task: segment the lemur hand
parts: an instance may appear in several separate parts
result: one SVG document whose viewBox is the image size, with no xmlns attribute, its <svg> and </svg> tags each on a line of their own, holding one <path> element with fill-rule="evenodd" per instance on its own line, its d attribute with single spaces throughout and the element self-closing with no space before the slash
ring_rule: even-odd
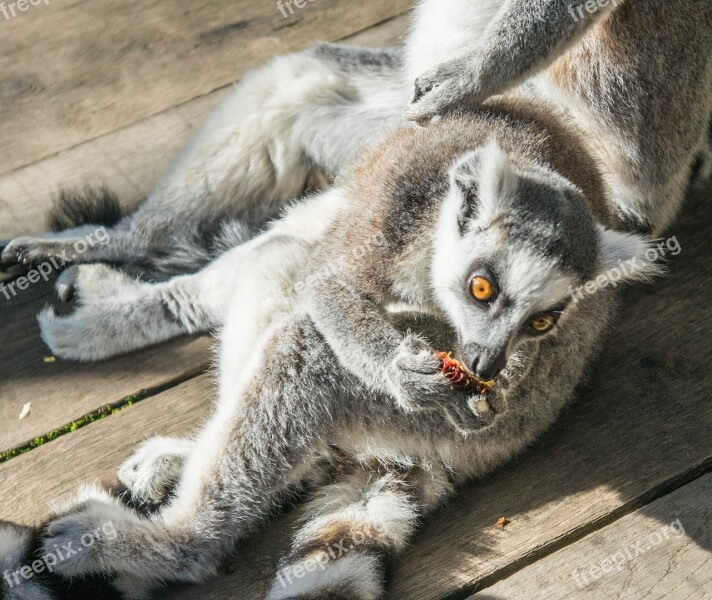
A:
<svg viewBox="0 0 712 600">
<path fill-rule="evenodd" d="M 478 57 L 472 54 L 467 54 L 462 57 L 447 61 L 428 71 L 415 80 L 411 103 L 406 109 L 405 118 L 424 124 L 432 117 L 444 113 L 458 105 L 465 103 L 469 106 L 475 106 L 483 100 L 477 71 Z"/>
<path fill-rule="evenodd" d="M 407 411 L 441 409 L 446 399 L 452 396 L 453 390 L 449 383 L 440 374 L 440 362 L 436 357 L 434 349 L 421 338 L 415 335 L 408 335 L 400 345 L 393 362 L 394 384 L 394 394 L 399 405 Z"/>
</svg>

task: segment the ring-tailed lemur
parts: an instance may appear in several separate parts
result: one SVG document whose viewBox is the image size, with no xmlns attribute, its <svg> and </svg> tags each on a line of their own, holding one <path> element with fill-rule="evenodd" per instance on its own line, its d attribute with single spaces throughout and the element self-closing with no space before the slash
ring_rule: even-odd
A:
<svg viewBox="0 0 712 600">
<path fill-rule="evenodd" d="M 182 281 L 196 293 L 192 312 L 223 323 L 219 361 L 219 402 L 214 415 L 193 440 L 151 439 L 118 471 L 132 504 L 146 503 L 153 509 L 147 516 L 99 489 L 88 489 L 56 512 L 44 530 L 37 556 L 68 544 L 78 547 L 83 537 L 109 521 L 114 532 L 55 565 L 59 576 L 109 575 L 130 598 L 147 597 L 151 588 L 166 581 L 200 582 L 214 575 L 223 559 L 298 490 L 314 489 L 302 525 L 268 595 L 269 600 L 305 598 L 378 599 L 384 594 L 384 561 L 406 545 L 421 518 L 444 502 L 462 482 L 487 472 L 521 450 L 554 420 L 578 382 L 615 309 L 615 293 L 606 289 L 573 303 L 567 291 L 630 258 L 640 258 L 648 247 L 644 237 L 605 228 L 613 222 L 598 173 L 582 141 L 533 105 L 501 102 L 475 115 L 444 119 L 426 129 L 404 129 L 393 134 L 342 183 L 295 206 L 265 234 L 224 254 L 216 263 Z M 487 398 L 455 389 L 440 376 L 435 350 L 450 350 L 484 377 L 495 377 L 495 388 Z M 135 284 L 99 265 L 108 284 L 98 292 L 93 278 L 78 290 L 90 302 L 111 304 L 111 293 L 131 292 Z M 155 318 L 169 296 L 142 295 L 135 306 Z M 628 273 L 628 280 L 645 279 L 658 271 L 654 263 Z M 332 544 L 344 544 L 353 550 L 342 557 L 325 553 Z M 417 307 L 416 314 L 388 311 L 394 303 Z M 330 224 L 321 232 L 307 226 L 317 215 Z M 21 545 L 15 565 L 30 559 L 30 547 Z M 221 279 L 226 271 L 234 274 L 232 290 Z"/>
<path fill-rule="evenodd" d="M 336 461 L 342 479 L 321 487 L 284 567 L 317 559 L 322 567 L 284 587 L 278 577 L 270 597 L 381 597 L 383 558 L 404 546 L 420 516 L 435 508 L 458 484 L 503 462 L 547 427 L 569 397 L 614 309 L 615 299 L 608 289 L 563 308 L 568 287 L 645 250 L 643 239 L 602 228 L 627 223 L 637 229 L 660 229 L 675 211 L 709 110 L 709 7 L 694 1 L 670 15 L 662 2 L 630 0 L 598 21 L 593 16 L 572 28 L 555 10 L 561 2 L 508 3 L 490 23 L 473 24 L 464 34 L 483 35 L 484 59 L 502 52 L 502 24 L 548 6 L 561 36 L 546 56 L 530 53 L 531 70 L 564 52 L 532 85 L 466 116 L 445 119 L 426 130 L 398 127 L 400 107 L 390 105 L 408 91 L 396 74 L 397 54 L 329 47 L 279 60 L 247 81 L 145 207 L 118 228 L 118 241 L 106 255 L 84 256 L 160 276 L 195 269 L 212 255 L 203 238 L 219 224 L 225 238 L 247 239 L 289 197 L 299 193 L 320 169 L 331 175 L 348 173 L 358 150 L 396 128 L 400 130 L 336 187 L 298 204 L 264 234 L 225 253 L 198 273 L 155 284 L 140 283 L 102 265 L 66 270 L 57 285 L 62 294 L 74 286 L 81 304 L 68 319 L 45 312 L 42 333 L 67 356 L 92 360 L 189 331 L 223 324 L 218 412 L 194 441 L 157 439 L 148 443 L 119 471 L 134 500 L 159 504 L 157 512 L 144 518 L 98 490 L 90 490 L 55 516 L 46 531 L 45 547 L 68 542 L 110 519 L 118 534 L 61 563 L 60 573 L 112 572 L 121 588 L 137 597 L 164 572 L 188 582 L 207 578 L 230 547 L 261 524 L 278 501 L 299 486 L 323 484 Z M 451 348 L 483 376 L 502 371 L 487 403 L 452 390 L 437 376 L 432 349 Z M 30 559 L 26 537 L 5 526 L 1 537 L 8 569 Z M 656 67 L 676 61 L 680 39 L 704 51 L 683 63 L 676 91 Z M 500 76 L 515 82 L 528 71 L 516 60 L 528 52 L 519 35 L 528 31 L 538 48 L 536 31 L 518 26 L 512 32 L 512 68 Z M 277 70 L 296 68 L 299 97 L 292 106 L 269 86 Z M 358 539 L 366 540 L 347 556 L 324 561 L 319 544 Z M 55 244 L 23 240 L 6 251 L 30 262 Z M 671 17 L 659 49 L 640 42 L 640 22 L 663 37 L 654 11 Z M 420 82 L 416 97 L 449 106 L 448 85 L 434 87 Z M 398 300 L 420 305 L 420 318 L 408 320 L 385 312 L 385 305 Z M 174 199 L 191 226 L 178 230 L 157 216 Z M 687 120 L 672 111 L 652 111 L 650 102 L 668 106 L 683 91 Z M 246 138 L 263 140 L 265 152 L 247 156 Z M 256 108 L 235 125 L 229 112 L 238 106 Z M 572 66 L 593 65 L 595 72 L 571 81 Z M 627 101 L 632 113 L 619 116 L 614 103 Z M 640 178 L 658 156 L 660 171 Z M 669 204 L 659 207 L 661 189 L 670 190 Z M 42 592 L 23 587 L 3 590 L 13 594 Z M 630 274 L 643 279 L 655 269 L 650 266 Z M 148 241 L 130 248 L 137 231 Z"/>
<path fill-rule="evenodd" d="M 607 198 L 616 205 L 618 220 L 631 230 L 658 232 L 670 223 L 681 203 L 697 155 L 709 155 L 706 132 L 712 111 L 712 7 L 707 0 L 613 0 L 593 10 L 578 10 L 568 0 L 420 0 L 405 49 L 364 49 L 324 44 L 307 51 L 274 59 L 270 64 L 248 75 L 197 135 L 137 212 L 119 220 L 115 199 L 105 194 L 94 208 L 76 209 L 98 199 L 68 196 L 51 221 L 56 228 L 70 228 L 62 233 L 17 238 L 7 244 L 2 255 L 6 278 L 17 274 L 19 265 L 29 265 L 66 250 L 86 232 L 85 223 L 113 224 L 109 244 L 93 247 L 73 259 L 77 262 L 107 262 L 143 279 L 164 280 L 173 275 L 197 271 L 223 250 L 219 233 L 228 227 L 232 244 L 250 239 L 288 203 L 315 185 L 349 171 L 360 150 L 373 146 L 388 132 L 407 125 L 402 116 L 416 76 L 415 103 L 407 111 L 408 118 L 421 119 L 459 102 L 476 107 L 493 94 L 515 87 L 527 77 L 539 74 L 515 91 L 520 95 L 533 95 L 568 118 L 571 126 L 584 132 L 593 155 L 603 169 Z"/>
</svg>

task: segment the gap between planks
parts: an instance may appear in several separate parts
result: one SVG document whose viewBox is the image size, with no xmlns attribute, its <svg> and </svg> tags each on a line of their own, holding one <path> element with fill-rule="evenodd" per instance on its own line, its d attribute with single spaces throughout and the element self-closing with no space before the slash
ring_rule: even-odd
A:
<svg viewBox="0 0 712 600">
<path fill-rule="evenodd" d="M 572 598 L 592 598 L 610 600 L 647 598 L 651 600 L 708 600 L 712 591 L 712 530 L 710 526 L 710 498 L 712 494 L 712 474 L 699 478 L 575 543 L 524 569 L 486 590 L 486 595 L 474 595 L 471 600 L 499 599 L 516 600 L 562 600 Z"/>
<path fill-rule="evenodd" d="M 0 133 L 0 145 L 5 150 L 0 172 L 5 173 L 123 127 L 234 82 L 240 74 L 275 55 L 311 46 L 315 38 L 336 40 L 408 10 L 410 0 L 333 0 L 309 4 L 285 20 L 275 4 L 241 0 L 155 2 L 151 0 L 136 0 L 129 5 L 112 0 L 72 3 L 59 1 L 41 5 L 3 24 L 3 51 L 0 55 L 0 118 L 5 125 Z"/>
</svg>

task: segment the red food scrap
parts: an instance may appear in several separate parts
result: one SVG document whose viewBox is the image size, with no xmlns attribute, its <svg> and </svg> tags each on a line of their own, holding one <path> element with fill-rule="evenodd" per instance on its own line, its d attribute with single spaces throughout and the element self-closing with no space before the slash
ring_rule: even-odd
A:
<svg viewBox="0 0 712 600">
<path fill-rule="evenodd" d="M 493 386 L 493 382 L 486 382 L 481 380 L 470 372 L 458 361 L 452 357 L 450 352 L 437 352 L 436 355 L 441 364 L 441 375 L 445 378 L 455 387 L 468 391 L 468 390 L 475 391 L 482 395 L 488 394 Z"/>
</svg>

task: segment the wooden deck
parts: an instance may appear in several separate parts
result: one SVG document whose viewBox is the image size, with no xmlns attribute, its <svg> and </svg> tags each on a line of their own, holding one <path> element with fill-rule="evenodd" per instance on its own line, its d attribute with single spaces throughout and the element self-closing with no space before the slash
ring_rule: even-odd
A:
<svg viewBox="0 0 712 600">
<path fill-rule="evenodd" d="M 672 229 L 683 250 L 669 261 L 670 277 L 626 292 L 622 316 L 578 401 L 540 442 L 518 460 L 463 491 L 449 507 L 425 522 L 416 541 L 392 570 L 391 598 L 402 600 L 486 598 L 498 599 L 621 598 L 712 598 L 712 475 L 712 334 L 711 187 L 690 194 L 684 213 Z M 143 199 L 177 150 L 243 72 L 275 54 L 306 47 L 317 40 L 346 40 L 367 45 L 391 44 L 403 34 L 408 0 L 317 0 L 284 19 L 275 3 L 241 0 L 187 1 L 50 0 L 0 23 L 0 239 L 39 230 L 52 193 L 61 187 L 104 181 L 129 207 Z M 188 338 L 93 366 L 47 361 L 34 315 L 46 301 L 49 287 L 38 283 L 9 301 L 0 295 L 0 452 L 26 448 L 37 437 L 36 447 L 0 463 L 0 518 L 29 524 L 41 521 L 50 500 L 73 491 L 79 483 L 111 478 L 117 465 L 146 437 L 155 434 L 180 435 L 194 430 L 207 416 L 213 391 L 207 370 L 210 339 Z M 204 587 L 172 590 L 164 597 L 190 599 L 261 598 L 289 538 L 293 516 L 288 514 L 241 548 L 224 577 Z M 102 410 L 109 415 L 85 425 L 88 416 Z M 28 401 L 32 412 L 21 421 L 17 418 Z M 510 522 L 503 529 L 494 525 L 501 516 Z"/>
</svg>

